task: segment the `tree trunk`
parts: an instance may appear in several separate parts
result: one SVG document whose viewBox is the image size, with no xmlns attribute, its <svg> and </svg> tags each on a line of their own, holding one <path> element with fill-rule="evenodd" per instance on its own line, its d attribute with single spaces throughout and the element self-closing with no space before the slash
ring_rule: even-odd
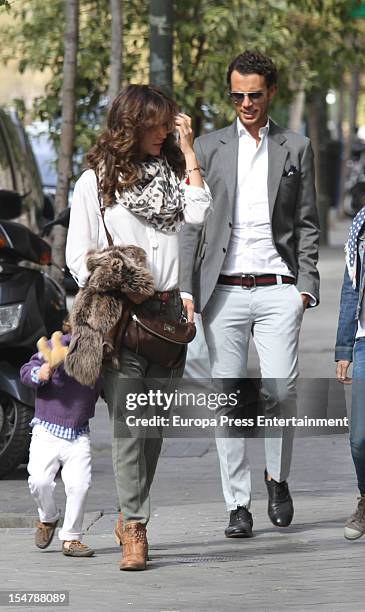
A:
<svg viewBox="0 0 365 612">
<path fill-rule="evenodd" d="M 337 213 L 337 217 L 341 220 L 344 216 L 344 199 L 345 191 L 346 169 L 347 163 L 345 151 L 344 125 L 345 109 L 344 99 L 345 95 L 345 84 L 342 76 L 338 92 L 337 117 L 337 135 L 340 145 L 339 181 L 336 207 Z"/>
<path fill-rule="evenodd" d="M 172 36 L 173 8 L 171 0 L 150 0 L 150 58 L 149 63 L 150 71 L 150 83 L 159 87 L 168 95 L 172 95 L 173 86 L 172 79 L 172 53 L 173 43 Z"/>
<path fill-rule="evenodd" d="M 110 65 L 110 76 L 108 92 L 109 105 L 119 92 L 121 86 L 122 64 L 122 38 L 123 34 L 122 30 L 123 26 L 123 17 L 122 0 L 110 0 L 111 26 L 111 42 Z"/>
<path fill-rule="evenodd" d="M 360 84 L 360 73 L 358 69 L 352 70 L 351 77 L 349 99 L 348 129 L 343 139 L 342 148 L 340 180 L 338 210 L 338 217 L 342 219 L 345 215 L 344 205 L 345 193 L 345 187 L 348 171 L 348 162 L 351 158 L 351 155 L 353 143 L 356 132 L 357 112 Z M 341 130 L 343 135 L 343 127 L 341 124 Z"/>
<path fill-rule="evenodd" d="M 321 244 L 327 244 L 328 232 L 328 212 L 330 201 L 328 182 L 331 178 L 329 174 L 328 159 L 328 141 L 329 137 L 327 127 L 327 107 L 325 97 L 325 93 L 321 91 L 316 91 L 310 99 L 308 106 L 308 123 L 309 133 L 314 153 L 315 172 L 316 178 L 317 204 L 321 231 L 320 238 Z"/>
<path fill-rule="evenodd" d="M 68 197 L 69 185 L 72 174 L 72 166 L 75 119 L 75 85 L 77 61 L 79 18 L 79 0 L 64 0 L 65 14 L 64 49 L 63 74 L 62 101 L 62 116 L 60 144 L 57 172 L 57 184 L 55 202 L 56 214 L 60 214 L 68 205 Z M 58 268 L 63 268 L 65 264 L 65 252 L 66 232 L 63 228 L 56 226 L 54 230 L 53 249 L 53 259 Z M 60 282 L 63 283 L 63 273 L 55 267 L 53 277 Z"/>
<path fill-rule="evenodd" d="M 299 90 L 294 97 L 289 107 L 289 118 L 288 125 L 289 129 L 295 132 L 300 132 L 303 120 L 304 107 L 305 101 L 305 94 L 304 90 Z"/>
</svg>

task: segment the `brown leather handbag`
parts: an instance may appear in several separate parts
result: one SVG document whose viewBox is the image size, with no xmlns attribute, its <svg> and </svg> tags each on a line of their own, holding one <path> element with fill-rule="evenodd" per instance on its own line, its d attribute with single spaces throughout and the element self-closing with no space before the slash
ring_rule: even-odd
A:
<svg viewBox="0 0 365 612">
<path fill-rule="evenodd" d="M 124 332 L 122 344 L 129 349 L 145 358 L 149 361 L 168 368 L 176 368 L 181 365 L 185 357 L 185 348 L 187 344 L 193 340 L 196 334 L 196 328 L 194 323 L 185 321 L 181 322 L 167 319 L 164 315 L 158 314 L 152 317 L 143 306 L 133 307 L 130 313 L 130 318 Z"/>
</svg>

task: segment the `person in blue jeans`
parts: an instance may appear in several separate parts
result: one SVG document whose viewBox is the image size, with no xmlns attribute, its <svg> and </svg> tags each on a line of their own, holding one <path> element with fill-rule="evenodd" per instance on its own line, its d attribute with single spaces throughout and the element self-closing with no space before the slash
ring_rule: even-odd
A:
<svg viewBox="0 0 365 612">
<path fill-rule="evenodd" d="M 336 368 L 336 379 L 343 384 L 352 384 L 352 401 L 350 435 L 350 444 L 352 457 L 356 472 L 360 494 L 357 507 L 346 523 L 344 531 L 345 539 L 354 540 L 365 534 L 365 305 L 364 301 L 365 281 L 365 205 L 355 217 L 351 226 L 348 240 L 345 247 L 346 257 L 346 265 L 341 293 L 340 308 L 335 352 Z M 348 368 L 353 361 L 352 379 L 348 377 Z"/>
</svg>

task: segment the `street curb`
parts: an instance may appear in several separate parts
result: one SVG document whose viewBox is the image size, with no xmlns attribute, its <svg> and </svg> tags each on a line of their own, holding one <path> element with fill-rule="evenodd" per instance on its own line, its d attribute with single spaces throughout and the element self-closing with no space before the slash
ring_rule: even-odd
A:
<svg viewBox="0 0 365 612">
<path fill-rule="evenodd" d="M 39 519 L 37 515 L 27 515 L 16 513 L 0 513 L 0 529 L 25 529 L 34 528 Z M 93 526 L 104 514 L 103 510 L 94 512 L 86 513 L 84 518 L 83 531 L 86 532 L 93 527 Z M 61 515 L 58 526 L 62 527 L 63 517 Z"/>
</svg>

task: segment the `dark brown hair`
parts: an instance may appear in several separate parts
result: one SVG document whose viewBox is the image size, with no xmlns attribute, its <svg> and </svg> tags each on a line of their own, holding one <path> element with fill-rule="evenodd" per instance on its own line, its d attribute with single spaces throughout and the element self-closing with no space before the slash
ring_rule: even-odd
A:
<svg viewBox="0 0 365 612">
<path fill-rule="evenodd" d="M 175 125 L 175 116 L 178 111 L 176 103 L 156 87 L 148 85 L 129 85 L 120 92 L 113 101 L 107 116 L 106 127 L 100 135 L 95 145 L 88 153 L 86 158 L 88 167 L 94 169 L 97 175 L 101 165 L 105 170 L 101 186 L 104 206 L 115 204 L 115 190 L 120 191 L 138 182 L 141 161 L 139 144 L 144 132 L 151 127 L 165 123 L 168 127 L 168 135 L 162 146 L 161 152 L 166 156 L 167 160 L 177 175 L 182 179 L 185 169 L 185 159 L 177 143 L 174 135 Z"/>
<path fill-rule="evenodd" d="M 246 51 L 234 58 L 231 62 L 227 71 L 227 83 L 230 90 L 231 86 L 231 73 L 235 70 L 242 75 L 253 74 L 257 74 L 265 77 L 266 83 L 268 88 L 277 83 L 278 76 L 276 66 L 269 57 L 257 52 L 246 50 Z"/>
</svg>

